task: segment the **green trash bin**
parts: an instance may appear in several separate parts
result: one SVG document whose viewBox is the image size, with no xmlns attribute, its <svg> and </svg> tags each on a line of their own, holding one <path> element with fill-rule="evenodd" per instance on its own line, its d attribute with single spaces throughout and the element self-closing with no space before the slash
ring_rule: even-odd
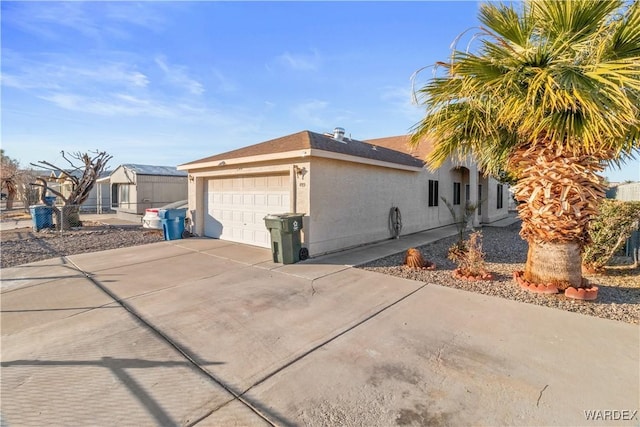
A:
<svg viewBox="0 0 640 427">
<path fill-rule="evenodd" d="M 308 252 L 306 248 L 302 248 L 300 231 L 303 227 L 302 219 L 305 214 L 284 213 L 286 214 L 268 215 L 264 217 L 265 225 L 269 229 L 271 236 L 271 245 L 274 262 L 286 264 L 291 264 L 308 258 Z"/>
</svg>

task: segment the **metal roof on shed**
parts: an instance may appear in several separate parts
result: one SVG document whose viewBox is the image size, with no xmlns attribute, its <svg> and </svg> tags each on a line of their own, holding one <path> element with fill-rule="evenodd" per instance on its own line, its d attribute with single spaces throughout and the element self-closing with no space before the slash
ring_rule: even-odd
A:
<svg viewBox="0 0 640 427">
<path fill-rule="evenodd" d="M 152 165 L 132 164 L 122 164 L 121 166 L 133 171 L 137 174 L 142 175 L 174 176 L 188 176 L 186 171 L 177 170 L 175 166 L 156 166 Z"/>
</svg>

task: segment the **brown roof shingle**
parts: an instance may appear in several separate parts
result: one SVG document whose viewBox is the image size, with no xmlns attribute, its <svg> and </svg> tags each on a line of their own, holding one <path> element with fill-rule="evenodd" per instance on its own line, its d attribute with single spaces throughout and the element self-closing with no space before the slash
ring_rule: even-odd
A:
<svg viewBox="0 0 640 427">
<path fill-rule="evenodd" d="M 421 142 L 418 146 L 411 146 L 410 143 L 411 135 L 401 135 L 396 136 L 365 140 L 367 143 L 378 146 L 382 146 L 394 150 L 409 154 L 423 161 L 424 161 L 433 149 L 433 145 L 431 141 L 426 140 Z"/>
<path fill-rule="evenodd" d="M 196 165 L 202 163 L 262 155 L 279 153 L 297 150 L 313 149 L 360 157 L 374 160 L 421 168 L 424 163 L 419 159 L 410 154 L 407 150 L 400 147 L 400 141 L 397 145 L 391 144 L 375 143 L 375 141 L 388 140 L 394 140 L 394 138 L 406 138 L 406 136 L 400 137 L 384 138 L 367 142 L 345 138 L 342 142 L 335 139 L 331 136 L 308 131 L 302 131 L 297 133 L 208 157 L 187 163 L 181 166 Z"/>
</svg>

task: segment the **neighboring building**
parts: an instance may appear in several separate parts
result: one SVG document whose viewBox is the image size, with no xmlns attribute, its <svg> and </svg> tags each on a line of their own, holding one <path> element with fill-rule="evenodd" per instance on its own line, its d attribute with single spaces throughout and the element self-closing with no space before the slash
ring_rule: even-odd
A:
<svg viewBox="0 0 640 427">
<path fill-rule="evenodd" d="M 454 222 L 448 209 L 441 198 L 446 198 L 461 215 L 465 202 L 473 203 L 482 202 L 474 217 L 474 224 L 489 223 L 508 216 L 508 187 L 482 175 L 473 162 L 459 163 L 447 162 L 433 173 L 426 169 L 423 160 L 430 148 L 427 143 L 415 150 L 408 148 L 408 135 L 377 139 L 366 142 L 345 138 L 343 129 L 337 128 L 334 134 L 321 134 L 305 131 L 180 165 L 177 169 L 189 172 L 189 208 L 195 234 L 270 248 L 270 237 L 263 220 L 265 215 L 289 212 L 303 213 L 303 244 L 313 256 L 390 238 L 390 210 L 396 206 L 400 211 L 403 235 L 448 225 Z"/>
<path fill-rule="evenodd" d="M 111 188 L 110 192 L 112 209 L 116 210 L 119 216 L 128 215 L 144 215 L 145 209 L 158 207 L 181 200 L 187 200 L 187 173 L 170 166 L 158 166 L 134 164 L 122 164 L 115 169 L 108 178 Z"/>
<path fill-rule="evenodd" d="M 101 213 L 110 210 L 110 202 L 109 183 L 108 178 L 112 172 L 108 171 L 103 171 L 96 181 L 87 198 L 81 207 L 81 211 Z M 83 177 L 84 170 L 75 170 L 69 171 L 65 174 L 61 172 L 56 176 L 54 172 L 51 172 L 52 176 L 51 180 L 55 182 L 57 186 L 56 190 L 60 192 L 65 197 L 69 197 L 74 188 L 74 182 L 67 174 L 69 174 L 79 179 Z M 61 200 L 56 200 L 57 205 L 63 202 Z"/>
<path fill-rule="evenodd" d="M 621 184 L 615 183 L 610 186 L 606 193 L 606 198 L 615 199 L 623 201 L 640 201 L 640 182 L 630 182 Z M 625 249 L 626 255 L 632 257 L 635 263 L 640 262 L 640 228 L 636 231 L 634 231 L 625 244 Z"/>
<path fill-rule="evenodd" d="M 610 186 L 606 193 L 606 197 L 612 199 L 616 199 L 626 201 L 640 201 L 640 182 L 629 182 L 631 183 L 614 184 Z"/>
</svg>

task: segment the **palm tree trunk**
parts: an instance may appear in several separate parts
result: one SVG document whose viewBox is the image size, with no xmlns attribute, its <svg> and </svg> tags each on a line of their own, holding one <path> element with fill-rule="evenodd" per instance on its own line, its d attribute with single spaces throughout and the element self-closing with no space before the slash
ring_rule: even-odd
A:
<svg viewBox="0 0 640 427">
<path fill-rule="evenodd" d="M 583 286 L 583 282 L 581 268 L 581 248 L 580 244 L 576 242 L 558 243 L 547 243 L 530 241 L 526 264 L 525 268 L 524 279 L 532 283 L 549 285 L 550 284 L 556 285 L 558 289 L 563 290 L 570 286 L 578 288 Z"/>
<path fill-rule="evenodd" d="M 581 156 L 568 154 L 549 148 L 549 144 L 541 143 L 525 149 L 518 150 L 511 159 L 510 167 L 519 179 L 513 188 L 515 199 L 522 202 L 518 207 L 518 212 L 522 222 L 521 236 L 529 242 L 529 248 L 524 277 L 528 281 L 539 284 L 548 284 L 552 283 L 562 290 L 569 286 L 580 287 L 585 286 L 586 281 L 582 281 L 581 262 L 581 250 L 589 241 L 588 226 L 591 218 L 597 211 L 598 200 L 604 197 L 604 187 L 602 178 L 596 174 L 603 170 L 602 161 L 592 156 Z"/>
</svg>

